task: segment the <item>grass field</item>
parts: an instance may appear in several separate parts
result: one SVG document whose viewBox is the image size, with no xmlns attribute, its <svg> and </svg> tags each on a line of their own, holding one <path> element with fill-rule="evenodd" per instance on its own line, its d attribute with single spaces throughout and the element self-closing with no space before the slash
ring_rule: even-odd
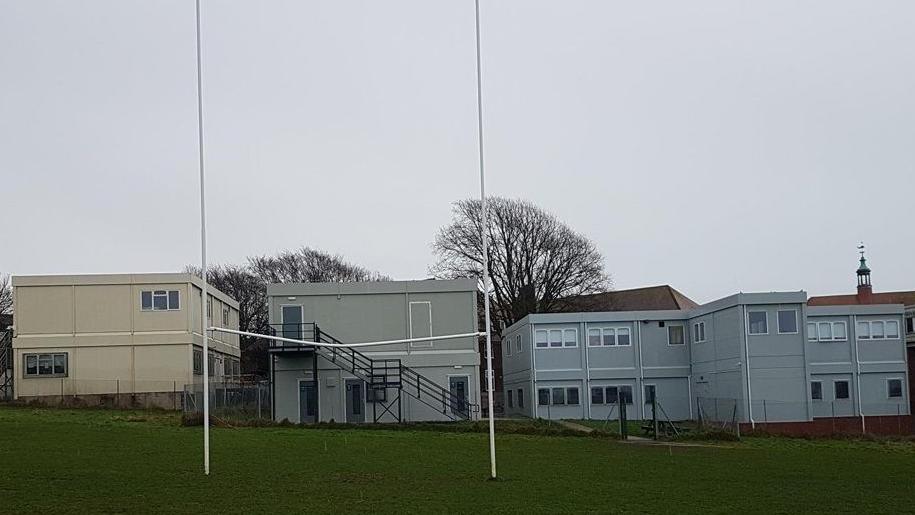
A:
<svg viewBox="0 0 915 515">
<path fill-rule="evenodd" d="M 232 513 L 312 511 L 323 512 L 663 512 L 872 513 L 911 512 L 915 507 L 911 485 L 915 477 L 915 443 L 819 441 L 761 438 L 706 447 L 678 447 L 633 445 L 598 437 L 507 435 L 498 438 L 500 481 L 488 481 L 487 434 L 430 431 L 278 428 L 214 428 L 212 432 L 212 474 L 205 478 L 201 472 L 201 427 L 181 427 L 175 414 L 0 407 L 0 512 L 213 512 Z"/>
</svg>

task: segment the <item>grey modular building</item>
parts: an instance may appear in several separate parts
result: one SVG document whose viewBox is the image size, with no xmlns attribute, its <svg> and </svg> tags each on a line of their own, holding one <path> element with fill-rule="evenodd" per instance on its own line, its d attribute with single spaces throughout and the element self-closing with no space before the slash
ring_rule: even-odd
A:
<svg viewBox="0 0 915 515">
<path fill-rule="evenodd" d="M 651 418 L 647 401 L 654 393 L 664 417 L 673 420 L 704 418 L 754 424 L 761 422 L 807 422 L 823 417 L 859 417 L 863 425 L 867 417 L 909 415 L 905 338 L 902 334 L 904 307 L 898 304 L 884 304 L 808 307 L 806 292 L 740 293 L 692 308 L 676 310 L 530 314 L 503 331 L 503 385 L 508 415 L 558 419 L 605 419 L 617 417 L 619 403 L 626 403 L 629 419 Z"/>
<path fill-rule="evenodd" d="M 477 333 L 476 281 L 470 279 L 442 280 L 336 283 L 276 284 L 267 287 L 269 318 L 273 333 L 286 339 L 334 343 L 352 343 L 415 339 L 421 341 L 342 349 L 319 347 L 287 341 L 273 341 L 269 347 L 274 419 L 305 423 L 320 421 L 359 422 L 434 421 L 479 418 L 479 380 L 480 359 L 476 336 L 427 341 L 422 339 L 438 336 Z"/>
</svg>

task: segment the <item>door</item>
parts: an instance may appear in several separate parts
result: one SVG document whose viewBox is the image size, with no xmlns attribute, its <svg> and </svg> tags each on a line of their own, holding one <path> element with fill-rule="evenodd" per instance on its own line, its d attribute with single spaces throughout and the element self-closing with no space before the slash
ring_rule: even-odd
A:
<svg viewBox="0 0 915 515">
<path fill-rule="evenodd" d="M 303 317 L 302 310 L 302 306 L 298 305 L 286 305 L 282 307 L 282 337 L 299 340 L 302 340 L 302 321 Z"/>
<path fill-rule="evenodd" d="M 357 379 L 347 379 L 345 382 L 346 408 L 346 421 L 349 423 L 361 423 L 365 421 L 364 387 L 364 381 Z"/>
<path fill-rule="evenodd" d="M 299 403 L 300 423 L 313 423 L 317 421 L 317 389 L 315 383 L 312 381 L 301 380 L 299 383 Z"/>
<path fill-rule="evenodd" d="M 469 383 L 469 376 L 452 376 L 448 378 L 451 398 L 451 413 L 461 418 L 469 418 L 469 407 L 468 403 Z"/>
<path fill-rule="evenodd" d="M 644 384 L 644 395 L 643 400 L 644 404 L 643 419 L 652 419 L 653 417 L 652 399 L 656 397 L 656 385 L 652 384 Z"/>
</svg>

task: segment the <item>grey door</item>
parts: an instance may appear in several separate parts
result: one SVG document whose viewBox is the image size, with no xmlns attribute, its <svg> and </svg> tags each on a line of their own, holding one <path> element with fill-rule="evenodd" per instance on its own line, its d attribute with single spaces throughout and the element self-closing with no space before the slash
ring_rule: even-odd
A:
<svg viewBox="0 0 915 515">
<path fill-rule="evenodd" d="M 298 305 L 290 305 L 288 306 L 282 306 L 282 336 L 285 338 L 289 338 L 298 340 L 302 340 L 302 307 Z"/>
<path fill-rule="evenodd" d="M 300 381 L 299 384 L 300 423 L 314 423 L 317 419 L 317 389 L 313 381 Z"/>
<path fill-rule="evenodd" d="M 453 376 L 449 378 L 449 384 L 451 400 L 451 413 L 461 418 L 469 418 L 469 407 L 468 402 L 469 384 L 469 380 L 468 376 Z"/>
<path fill-rule="evenodd" d="M 361 423 L 365 421 L 364 388 L 364 381 L 357 379 L 348 379 L 345 381 L 346 409 L 346 421 L 349 423 Z"/>
</svg>

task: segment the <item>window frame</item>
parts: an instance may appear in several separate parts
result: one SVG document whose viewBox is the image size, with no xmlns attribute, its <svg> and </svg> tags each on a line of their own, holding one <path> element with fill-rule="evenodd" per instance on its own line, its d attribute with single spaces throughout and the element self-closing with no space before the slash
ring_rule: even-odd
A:
<svg viewBox="0 0 915 515">
<path fill-rule="evenodd" d="M 24 353 L 22 359 L 23 366 L 22 373 L 22 379 L 28 379 L 57 378 L 65 378 L 69 376 L 69 352 L 42 352 L 36 353 Z M 55 372 L 56 362 L 55 358 L 63 355 L 64 363 L 64 372 L 60 373 Z M 41 366 L 42 356 L 50 360 L 50 373 L 41 373 Z M 30 357 L 34 357 L 35 361 L 35 373 L 28 373 L 28 361 Z"/>
<path fill-rule="evenodd" d="M 141 300 L 141 306 L 140 310 L 143 312 L 156 312 L 181 311 L 181 290 L 140 290 Z M 165 308 L 156 308 L 156 302 L 157 298 L 164 298 L 165 302 Z M 144 303 L 144 296 L 149 294 L 150 304 L 147 308 Z M 175 294 L 176 306 L 174 307 L 171 306 L 172 294 Z"/>
<path fill-rule="evenodd" d="M 223 310 L 223 325 L 227 327 L 229 326 L 230 314 L 230 310 L 228 307 L 224 307 Z"/>
<path fill-rule="evenodd" d="M 193 375 L 203 375 L 203 353 L 202 349 L 198 349 L 194 348 L 192 356 L 192 367 Z"/>
<path fill-rule="evenodd" d="M 704 343 L 708 340 L 706 338 L 705 323 L 704 321 L 700 321 L 693 324 L 694 332 L 694 343 Z"/>
<path fill-rule="evenodd" d="M 897 319 L 877 319 L 873 320 L 858 320 L 856 327 L 856 339 L 867 341 L 891 341 L 905 338 Z M 882 325 L 882 332 L 880 337 L 875 336 L 874 327 L 878 324 Z M 892 325 L 895 329 L 895 336 L 890 336 L 887 328 Z M 866 332 L 861 330 L 862 327 L 866 328 Z"/>
<path fill-rule="evenodd" d="M 746 318 L 747 330 L 747 334 L 754 336 L 761 336 L 769 334 L 768 311 L 764 310 L 759 310 L 749 311 L 748 309 Z M 765 332 L 752 332 L 753 323 L 751 321 L 751 315 L 762 313 L 764 316 Z"/>
<path fill-rule="evenodd" d="M 562 331 L 562 348 L 578 348 L 579 344 L 578 339 L 578 328 L 563 328 Z M 574 345 L 568 345 L 567 333 L 571 332 L 574 336 Z"/>
<path fill-rule="evenodd" d="M 537 406 L 549 406 L 551 403 L 551 389 L 548 387 L 542 387 L 537 389 L 537 395 L 538 393 L 537 402 Z M 546 402 L 544 402 L 543 394 L 546 393 Z"/>
<path fill-rule="evenodd" d="M 904 393 L 904 383 L 901 377 L 891 377 L 886 379 L 886 389 L 887 399 L 897 399 L 901 400 L 905 398 Z M 893 381 L 899 381 L 899 395 L 895 396 L 891 395 L 890 384 Z"/>
<path fill-rule="evenodd" d="M 563 348 L 564 343 L 564 339 L 563 329 L 548 329 L 549 337 L 548 341 L 549 345 L 549 349 L 556 349 Z M 553 337 L 555 333 L 559 333 L 558 345 L 554 345 Z"/>
<path fill-rule="evenodd" d="M 823 402 L 823 380 L 810 380 L 811 390 L 811 401 L 816 402 Z M 813 385 L 815 384 L 819 386 L 819 397 L 814 397 L 814 390 Z"/>
<path fill-rule="evenodd" d="M 631 384 L 620 383 L 616 384 L 612 384 L 596 386 L 592 386 L 592 388 L 601 388 L 605 391 L 603 397 L 604 401 L 601 405 L 610 405 L 617 404 L 621 393 L 624 389 L 628 389 L 629 394 L 627 405 L 634 405 L 634 390 Z M 610 389 L 616 389 L 616 402 L 611 402 L 612 396 L 608 393 Z M 592 403 L 592 405 L 596 403 Z"/>
<path fill-rule="evenodd" d="M 507 393 L 507 402 L 508 408 L 514 408 L 513 397 L 513 390 L 509 389 L 508 389 L 506 393 Z"/>
<path fill-rule="evenodd" d="M 777 309 L 776 311 L 777 333 L 778 334 L 794 335 L 799 333 L 798 309 Z M 782 331 L 780 314 L 788 312 L 793 313 L 794 319 L 794 331 Z"/>
<path fill-rule="evenodd" d="M 566 398 L 566 387 L 559 386 L 561 387 L 550 387 L 551 403 L 552 406 L 562 406 L 567 405 Z M 556 393 L 561 392 L 562 398 L 562 402 L 557 402 L 557 397 Z"/>
<path fill-rule="evenodd" d="M 544 329 L 537 329 L 534 331 L 535 337 L 534 345 L 535 349 L 549 349 L 549 334 L 548 330 Z M 538 336 L 542 334 L 545 336 L 544 341 L 540 343 Z"/>
<path fill-rule="evenodd" d="M 520 333 L 516 335 L 515 342 L 516 346 L 515 350 L 515 354 L 519 355 L 522 354 L 523 348 L 522 336 Z"/>
<path fill-rule="evenodd" d="M 667 346 L 680 346 L 686 344 L 685 327 L 683 323 L 672 323 L 666 324 L 667 330 Z M 675 328 L 680 328 L 681 342 L 679 343 L 671 343 L 671 330 Z"/>
<path fill-rule="evenodd" d="M 846 379 L 840 380 L 833 380 L 833 400 L 851 400 L 851 394 L 850 381 Z M 838 386 L 841 382 L 845 384 L 845 392 L 846 396 L 840 398 L 838 395 Z"/>
<path fill-rule="evenodd" d="M 523 396 L 524 391 L 523 388 L 519 388 L 518 387 L 516 396 L 517 398 L 517 404 L 518 408 L 524 408 L 524 394 Z"/>
</svg>

